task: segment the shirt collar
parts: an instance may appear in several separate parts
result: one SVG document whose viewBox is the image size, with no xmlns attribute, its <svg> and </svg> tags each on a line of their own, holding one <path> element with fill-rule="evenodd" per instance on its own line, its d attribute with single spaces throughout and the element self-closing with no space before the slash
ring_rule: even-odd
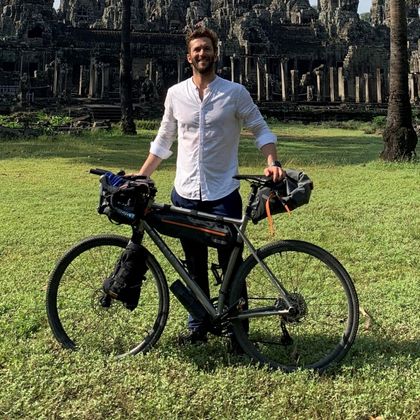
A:
<svg viewBox="0 0 420 420">
<path fill-rule="evenodd" d="M 212 82 L 209 83 L 207 87 L 208 91 L 211 91 L 218 83 L 220 79 L 220 78 L 217 74 L 215 78 Z M 193 80 L 192 76 L 189 80 L 192 87 L 197 90 L 198 88 L 193 81 Z"/>
</svg>

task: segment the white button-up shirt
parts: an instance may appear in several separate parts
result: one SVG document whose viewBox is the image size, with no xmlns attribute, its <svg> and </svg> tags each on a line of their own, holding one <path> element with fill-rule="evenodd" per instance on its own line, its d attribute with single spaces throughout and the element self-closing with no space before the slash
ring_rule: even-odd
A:
<svg viewBox="0 0 420 420">
<path fill-rule="evenodd" d="M 190 78 L 169 88 L 165 102 L 165 112 L 157 136 L 151 144 L 150 152 L 164 160 L 173 154 L 170 149 L 178 131 L 178 148 L 175 183 L 175 189 L 180 196 L 189 199 L 211 201 L 225 197 L 239 187 L 239 181 L 231 178 L 238 173 L 238 148 L 242 125 L 251 131 L 255 137 L 257 147 L 260 148 L 266 144 L 276 142 L 276 136 L 271 132 L 247 90 L 242 85 L 217 77 L 205 89 L 203 100 L 200 99 L 198 89 Z"/>
</svg>

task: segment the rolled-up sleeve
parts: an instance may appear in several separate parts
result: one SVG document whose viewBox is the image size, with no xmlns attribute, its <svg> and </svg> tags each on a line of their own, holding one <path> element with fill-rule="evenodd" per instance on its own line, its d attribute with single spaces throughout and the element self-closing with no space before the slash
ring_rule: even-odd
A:
<svg viewBox="0 0 420 420">
<path fill-rule="evenodd" d="M 244 127 L 251 131 L 254 136 L 255 136 L 256 144 L 259 149 L 265 145 L 271 143 L 277 143 L 277 136 L 270 130 L 267 124 L 246 88 L 243 85 L 238 96 L 238 116 L 242 121 Z"/>
<path fill-rule="evenodd" d="M 149 152 L 158 157 L 165 159 L 169 158 L 172 154 L 171 148 L 174 141 L 176 137 L 177 131 L 177 122 L 173 114 L 173 109 L 171 96 L 171 92 L 169 89 L 164 103 L 165 109 L 163 117 L 157 134 L 154 140 L 150 143 L 150 147 Z"/>
</svg>

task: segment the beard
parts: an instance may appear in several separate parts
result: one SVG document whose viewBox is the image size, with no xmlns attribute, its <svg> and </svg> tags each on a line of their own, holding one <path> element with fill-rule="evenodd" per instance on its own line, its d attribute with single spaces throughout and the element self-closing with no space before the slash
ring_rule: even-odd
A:
<svg viewBox="0 0 420 420">
<path fill-rule="evenodd" d="M 216 61 L 217 61 L 215 57 L 209 57 L 205 65 L 204 66 L 200 66 L 200 62 L 204 60 L 202 60 L 199 62 L 193 59 L 192 58 L 191 63 L 195 70 L 199 73 L 203 75 L 205 75 L 213 72 L 214 70 L 215 65 Z"/>
</svg>

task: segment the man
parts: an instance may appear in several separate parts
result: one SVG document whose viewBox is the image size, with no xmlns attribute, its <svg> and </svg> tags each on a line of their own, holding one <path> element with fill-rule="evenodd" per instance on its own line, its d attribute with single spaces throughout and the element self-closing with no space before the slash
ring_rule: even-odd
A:
<svg viewBox="0 0 420 420">
<path fill-rule="evenodd" d="M 249 93 L 242 85 L 225 80 L 216 75 L 215 70 L 217 55 L 218 37 L 213 31 L 202 27 L 187 35 L 187 60 L 192 65 L 193 77 L 169 88 L 165 102 L 165 111 L 157 136 L 151 144 L 150 152 L 139 173 L 150 177 L 162 160 L 168 158 L 172 153 L 170 149 L 178 132 L 178 151 L 175 181 L 171 199 L 174 205 L 187 208 L 241 219 L 242 203 L 239 191 L 239 182 L 231 178 L 238 173 L 238 148 L 242 124 L 254 134 L 257 145 L 267 160 L 268 167 L 264 168 L 264 174 L 278 181 L 284 176 L 281 166 L 277 159 L 275 143 L 277 138 L 269 129 Z M 182 240 L 182 244 L 189 273 L 206 294 L 209 295 L 208 272 L 208 251 L 206 246 L 193 241 Z M 182 341 L 194 343 L 207 340 L 207 332 L 201 323 L 189 317 L 189 332 Z M 223 271 L 226 267 L 231 251 L 219 250 L 219 261 Z"/>
</svg>

